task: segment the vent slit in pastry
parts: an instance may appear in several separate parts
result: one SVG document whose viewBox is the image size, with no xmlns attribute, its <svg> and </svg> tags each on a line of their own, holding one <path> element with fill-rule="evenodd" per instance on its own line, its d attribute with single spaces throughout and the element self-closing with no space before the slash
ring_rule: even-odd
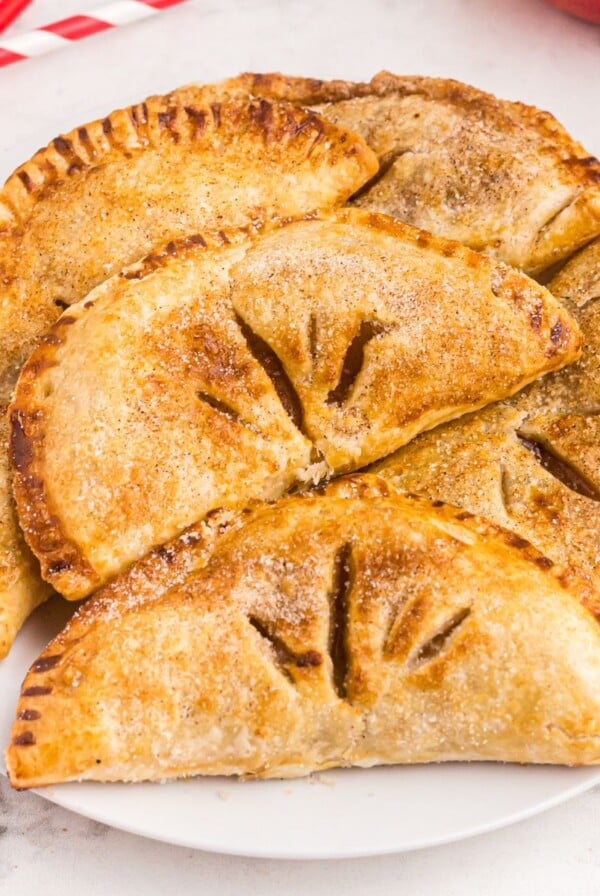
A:
<svg viewBox="0 0 600 896">
<path fill-rule="evenodd" d="M 265 625 L 256 616 L 250 616 L 248 620 L 250 624 L 256 631 L 261 638 L 268 642 L 277 669 L 293 684 L 295 680 L 289 668 L 296 658 L 282 639 L 271 633 Z"/>
<path fill-rule="evenodd" d="M 407 665 L 413 669 L 420 668 L 438 657 L 445 649 L 448 645 L 451 639 L 467 619 L 471 612 L 471 607 L 467 606 L 457 612 L 442 626 L 440 630 L 416 650 L 408 660 Z"/>
<path fill-rule="evenodd" d="M 418 619 L 422 603 L 419 599 L 413 600 L 409 597 L 403 596 L 403 598 L 393 609 L 390 616 L 384 638 L 381 654 L 384 659 L 390 659 L 400 656 L 406 657 L 407 652 L 405 648 L 406 634 L 412 627 L 413 623 Z M 414 495 L 406 495 L 412 500 L 418 497 Z M 444 505 L 433 502 L 433 507 Z"/>
<path fill-rule="evenodd" d="M 308 338 L 310 356 L 314 366 L 317 360 L 319 347 L 318 336 L 318 322 L 316 313 L 311 312 L 309 317 Z"/>
<path fill-rule="evenodd" d="M 567 262 L 547 285 L 551 293 L 573 311 L 585 338 L 581 360 L 560 372 L 540 379 L 516 396 L 423 435 L 372 470 L 391 480 L 396 487 L 446 500 L 512 529 L 518 536 L 526 539 L 562 568 L 577 572 L 590 583 L 586 604 L 600 619 L 598 534 L 600 526 L 600 303 L 592 301 L 600 293 L 600 239 L 596 239 Z M 506 471 L 502 490 L 501 468 Z M 554 323 L 550 327 L 558 338 Z"/>
<path fill-rule="evenodd" d="M 568 212 L 575 203 L 582 193 L 582 189 L 576 189 L 551 213 L 545 222 L 539 227 L 534 244 L 534 250 L 546 239 L 548 235 L 557 224 L 561 215 Z M 597 166 L 598 161 L 594 160 Z"/>
<path fill-rule="evenodd" d="M 379 182 L 383 180 L 398 159 L 406 153 L 411 151 L 407 149 L 398 149 L 385 154 L 380 158 L 380 163 L 378 171 L 350 198 L 353 202 L 368 194 Z"/>
<path fill-rule="evenodd" d="M 412 440 L 421 431 L 515 391 L 543 372 L 554 370 L 579 357 L 580 337 L 574 321 L 545 288 L 485 256 L 378 215 L 347 208 L 263 228 L 257 233 L 228 230 L 226 242 L 207 233 L 202 243 L 183 241 L 104 283 L 61 318 L 23 368 L 12 408 L 13 489 L 23 530 L 52 586 L 71 599 L 80 599 L 152 548 L 193 524 L 215 507 L 239 507 L 255 500 L 273 500 L 292 487 L 363 466 Z M 213 397 L 253 426 L 238 426 L 199 399 L 198 391 Z M 311 315 L 318 321 L 318 348 L 310 349 Z M 497 297 L 489 289 L 494 270 L 500 282 Z M 551 341 L 558 319 L 561 323 L 561 342 Z M 540 321 L 534 330 L 528 322 L 533 307 Z M 332 393 L 342 404 L 327 402 Z M 144 270 L 142 279 L 128 276 Z"/>
<path fill-rule="evenodd" d="M 345 543 L 337 551 L 334 559 L 333 582 L 330 597 L 329 652 L 332 663 L 332 680 L 335 691 L 340 699 L 347 700 L 347 682 L 349 669 L 348 629 L 349 599 L 353 582 L 352 559 L 352 543 Z"/>
<path fill-rule="evenodd" d="M 225 402 L 214 397 L 200 390 L 197 394 L 198 398 L 218 413 L 224 416 L 228 419 L 237 424 L 253 430 L 255 429 L 253 424 L 243 419 L 240 414 Z"/>
<path fill-rule="evenodd" d="M 28 672 L 17 707 L 6 759 L 12 785 L 23 789 L 70 780 L 159 780 L 196 774 L 293 777 L 336 766 L 478 760 L 576 764 L 600 764 L 600 627 L 579 601 L 581 582 L 547 565 L 537 551 L 478 517 L 464 518 L 459 510 L 397 493 L 370 475 L 337 480 L 320 495 L 313 492 L 254 507 L 241 526 L 204 545 L 179 543 L 182 564 L 177 575 L 157 556 L 147 557 L 81 607 Z M 397 620 L 398 648 L 393 657 L 382 656 L 380 647 L 391 611 L 411 607 Z M 337 598 L 337 648 L 330 644 L 333 593 Z M 332 688 L 328 648 L 337 670 L 337 694 Z"/>
<path fill-rule="evenodd" d="M 249 350 L 264 370 L 272 382 L 284 409 L 298 430 L 303 433 L 303 408 L 298 395 L 280 359 L 267 342 L 251 329 L 247 322 L 242 319 L 240 315 L 236 313 L 236 319 Z"/>
<path fill-rule="evenodd" d="M 261 637 L 268 642 L 275 660 L 275 664 L 281 673 L 292 683 L 297 682 L 292 670 L 320 666 L 323 661 L 322 655 L 316 650 L 311 649 L 298 653 L 291 650 L 282 638 L 278 637 L 265 623 L 256 616 L 250 615 L 248 621 Z"/>
<path fill-rule="evenodd" d="M 549 114 L 524 104 L 502 100 L 456 81 L 424 77 L 401 77 L 382 71 L 368 83 L 314 81 L 277 74 L 247 74 L 203 89 L 214 98 L 264 96 L 316 107 L 323 116 L 364 136 L 381 161 L 381 168 L 350 200 L 357 205 L 388 214 L 433 233 L 452 238 L 532 273 L 541 273 L 600 234 L 600 163 Z"/>
<path fill-rule="evenodd" d="M 582 475 L 569 461 L 557 454 L 550 444 L 525 435 L 517 431 L 517 436 L 522 445 L 530 451 L 543 468 L 573 492 L 596 501 L 600 501 L 600 491 Z"/>
<path fill-rule="evenodd" d="M 364 361 L 364 351 L 366 344 L 379 335 L 388 331 L 389 327 L 382 322 L 377 320 L 362 321 L 358 331 L 349 345 L 344 358 L 339 381 L 336 387 L 328 393 L 327 404 L 343 405 L 348 399 L 355 383 L 363 367 Z"/>
<path fill-rule="evenodd" d="M 163 246 L 220 228 L 254 228 L 274 218 L 285 220 L 342 204 L 377 170 L 377 158 L 361 137 L 321 119 L 315 112 L 285 104 L 244 99 L 210 105 L 202 101 L 202 91 L 177 90 L 166 96 L 156 96 L 58 137 L 17 170 L 0 191 L 0 282 L 3 292 L 0 308 L 0 657 L 4 656 L 24 619 L 51 591 L 41 580 L 35 558 L 28 552 L 10 499 L 5 412 L 22 364 L 66 306 L 79 302 L 93 287 Z M 161 262 L 151 254 L 146 273 Z"/>
<path fill-rule="evenodd" d="M 505 511 L 509 514 L 512 498 L 512 484 L 511 475 L 504 464 L 500 464 L 500 485 L 499 492 L 501 501 Z"/>
</svg>

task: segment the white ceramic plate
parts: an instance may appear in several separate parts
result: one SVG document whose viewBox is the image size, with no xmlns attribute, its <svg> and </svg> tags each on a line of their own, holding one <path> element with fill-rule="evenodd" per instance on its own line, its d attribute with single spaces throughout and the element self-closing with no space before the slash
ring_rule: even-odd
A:
<svg viewBox="0 0 600 896">
<path fill-rule="evenodd" d="M 570 769 L 471 763 L 336 771 L 297 781 L 239 782 L 228 779 L 195 779 L 164 784 L 121 785 L 117 784 L 68 784 L 40 790 L 42 796 L 73 811 L 124 830 L 184 846 L 240 855 L 279 858 L 327 858 L 361 856 L 404 851 L 456 840 L 506 825 L 551 807 L 600 783 L 599 769 Z M 47 641 L 61 628 L 73 607 L 57 599 L 37 610 L 20 634 L 8 659 L 0 664 L 0 742 L 7 743 L 16 698 L 25 672 Z"/>
</svg>

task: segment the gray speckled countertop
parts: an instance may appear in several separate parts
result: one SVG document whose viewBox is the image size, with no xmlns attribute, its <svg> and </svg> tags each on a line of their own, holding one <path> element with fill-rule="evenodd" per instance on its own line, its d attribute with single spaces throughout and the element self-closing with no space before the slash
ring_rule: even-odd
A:
<svg viewBox="0 0 600 896">
<path fill-rule="evenodd" d="M 600 892 L 600 788 L 536 818 L 496 832 L 454 844 L 401 855 L 378 858 L 312 862 L 259 860 L 211 854 L 151 841 L 118 831 L 61 809 L 33 794 L 11 792 L 5 778 L 0 777 L 0 895 L 5 896 L 41 892 L 46 896 L 107 896 L 163 896 L 167 893 L 274 896 L 325 896 L 342 893 L 346 896 L 388 896 L 400 892 L 416 896 L 435 893 L 446 896 L 594 896 Z"/>
</svg>

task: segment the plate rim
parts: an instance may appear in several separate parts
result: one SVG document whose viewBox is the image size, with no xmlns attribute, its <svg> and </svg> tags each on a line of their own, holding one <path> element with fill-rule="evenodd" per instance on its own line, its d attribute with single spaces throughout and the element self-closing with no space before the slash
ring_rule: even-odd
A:
<svg viewBox="0 0 600 896">
<path fill-rule="evenodd" d="M 29 791 L 51 803 L 84 818 L 103 824 L 115 830 L 174 846 L 217 854 L 265 860 L 288 861 L 292 860 L 303 861 L 339 860 L 401 854 L 454 843 L 501 829 L 536 816 L 600 786 L 600 768 L 579 766 L 579 770 L 589 771 L 589 777 L 565 789 L 526 808 L 506 813 L 488 822 L 467 825 L 452 833 L 429 837 L 419 837 L 399 845 L 361 848 L 352 847 L 347 850 L 332 849 L 314 850 L 290 849 L 287 844 L 278 849 L 272 848 L 228 846 L 221 840 L 212 841 L 204 836 L 201 843 L 198 838 L 160 834 L 127 821 L 114 822 L 114 816 L 94 808 L 90 809 L 60 796 L 56 791 L 49 792 L 37 787 Z M 0 773 L 8 780 L 5 769 L 0 767 Z"/>
<path fill-rule="evenodd" d="M 364 845 L 353 838 L 341 846 L 326 837 L 307 844 L 284 837 L 264 843 L 236 831 L 228 842 L 221 829 L 211 837 L 211 825 L 191 826 L 189 835 L 179 827 L 158 829 L 153 825 L 144 823 L 145 815 L 134 817 L 127 811 L 119 816 L 119 806 L 112 803 L 107 806 L 86 798 L 86 792 L 74 790 L 76 782 L 69 782 L 65 789 L 59 784 L 44 788 L 32 788 L 31 792 L 49 802 L 78 815 L 130 834 L 184 848 L 240 857 L 277 860 L 333 860 L 401 854 L 460 841 L 506 827 L 544 812 L 600 785 L 600 766 L 574 766 L 575 777 L 572 783 L 560 781 L 550 787 L 550 794 L 532 795 L 526 806 L 493 808 L 494 816 L 478 820 L 458 820 L 449 822 L 450 830 L 439 830 L 429 835 L 420 833 L 412 837 L 400 831 L 378 843 L 367 837 Z M 56 598 L 36 609 L 17 637 L 10 656 L 0 663 L 0 683 L 5 676 L 20 681 L 25 671 L 39 653 L 39 644 L 48 640 L 49 628 L 62 627 L 62 617 L 70 605 Z M 567 774 L 572 770 L 564 766 L 507 764 L 507 772 L 512 767 L 524 770 L 560 769 Z M 464 769 L 470 765 L 478 769 L 487 764 L 497 769 L 502 763 L 474 761 L 470 763 L 456 763 Z M 413 767 L 400 764 L 376 767 L 383 772 Z M 437 769 L 446 769 L 455 763 L 431 763 Z M 0 773 L 7 777 L 3 756 L 0 755 Z M 306 779 L 292 779 L 284 782 L 291 785 Z M 361 768 L 345 770 L 360 776 Z M 103 787 L 100 783 L 89 781 L 82 784 Z M 427 768 L 427 764 L 419 764 L 419 768 Z M 113 786 L 124 786 L 116 781 Z"/>
</svg>

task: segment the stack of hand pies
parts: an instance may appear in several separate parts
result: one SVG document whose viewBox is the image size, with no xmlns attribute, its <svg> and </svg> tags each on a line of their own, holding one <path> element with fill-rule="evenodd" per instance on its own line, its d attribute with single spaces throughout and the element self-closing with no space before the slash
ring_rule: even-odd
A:
<svg viewBox="0 0 600 896">
<path fill-rule="evenodd" d="M 245 75 L 214 85 L 188 85 L 59 136 L 11 175 L 0 195 L 0 654 L 5 655 L 27 616 L 53 592 L 85 603 L 33 664 L 23 684 L 6 757 L 11 782 L 21 788 L 79 779 L 139 781 L 200 774 L 289 777 L 337 766 L 465 760 L 587 764 L 600 763 L 600 363 L 600 165 L 548 114 L 451 81 L 380 73 L 369 83 L 327 82 L 274 75 Z"/>
</svg>

